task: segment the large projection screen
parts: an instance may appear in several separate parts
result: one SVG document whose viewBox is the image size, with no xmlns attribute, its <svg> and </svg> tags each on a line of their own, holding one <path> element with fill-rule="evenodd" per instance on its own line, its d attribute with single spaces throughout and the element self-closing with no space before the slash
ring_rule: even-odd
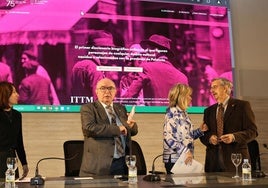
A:
<svg viewBox="0 0 268 188">
<path fill-rule="evenodd" d="M 234 64 L 233 55 L 229 0 L 195 0 L 191 1 L 181 0 L 92 0 L 88 1 L 82 0 L 11 0 L 1 2 L 0 6 L 0 81 L 12 81 L 18 89 L 21 98 L 19 104 L 14 107 L 22 112 L 79 112 L 81 104 L 95 101 L 95 83 L 104 76 L 113 80 L 118 88 L 116 97 L 116 101 L 126 105 L 128 110 L 136 104 L 136 111 L 143 113 L 164 113 L 168 104 L 168 92 L 171 86 L 177 83 L 187 83 L 193 88 L 192 105 L 188 110 L 189 113 L 202 113 L 205 108 L 215 102 L 210 95 L 210 80 L 216 77 L 224 77 L 233 81 Z M 32 59 L 26 66 L 23 62 Z"/>
</svg>

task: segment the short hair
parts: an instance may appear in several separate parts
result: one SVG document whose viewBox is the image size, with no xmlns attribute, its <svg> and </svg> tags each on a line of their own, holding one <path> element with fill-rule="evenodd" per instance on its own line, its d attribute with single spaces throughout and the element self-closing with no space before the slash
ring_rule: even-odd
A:
<svg viewBox="0 0 268 188">
<path fill-rule="evenodd" d="M 185 84 L 175 84 L 170 90 L 168 95 L 169 103 L 169 107 L 174 107 L 178 105 L 182 110 L 185 110 L 188 106 L 187 99 L 187 95 L 191 95 L 192 93 L 192 88 L 189 86 Z"/>
<path fill-rule="evenodd" d="M 101 84 L 103 84 L 103 82 L 110 82 L 115 88 L 116 86 L 114 81 L 110 79 L 105 77 L 105 78 L 100 79 L 97 83 L 96 86 L 96 91 L 98 89 Z"/>
<path fill-rule="evenodd" d="M 233 87 L 233 83 L 229 80 L 225 78 L 221 77 L 217 78 L 212 79 L 212 82 L 219 80 L 220 81 L 222 86 L 226 87 L 227 91 L 227 94 L 230 95 L 231 95 L 231 94 Z"/>
<path fill-rule="evenodd" d="M 4 82 L 0 82 L 0 109 L 5 109 L 10 108 L 9 101 L 10 96 L 12 95 L 13 89 L 15 87 L 14 84 L 9 82 L 3 81 Z"/>
<path fill-rule="evenodd" d="M 34 60 L 37 61 L 37 58 L 33 51 L 29 50 L 25 50 L 25 52 L 24 50 L 22 54 L 25 54 L 30 60 Z"/>
</svg>

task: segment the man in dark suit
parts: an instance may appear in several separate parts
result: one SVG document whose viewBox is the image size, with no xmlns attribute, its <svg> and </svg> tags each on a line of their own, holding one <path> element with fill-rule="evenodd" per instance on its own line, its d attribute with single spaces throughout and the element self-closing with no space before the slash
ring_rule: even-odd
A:
<svg viewBox="0 0 268 188">
<path fill-rule="evenodd" d="M 255 121 L 255 117 L 250 105 L 248 101 L 231 98 L 232 83 L 230 81 L 224 78 L 217 78 L 212 80 L 211 85 L 211 92 L 217 103 L 210 106 L 204 111 L 204 122 L 208 127 L 208 131 L 206 131 L 204 136 L 199 138 L 206 147 L 205 172 L 210 172 L 235 171 L 235 167 L 232 163 L 231 158 L 231 153 L 242 153 L 242 159 L 250 159 L 248 150 L 247 143 L 255 139 L 258 135 L 256 126 Z M 219 113 L 221 105 L 223 107 L 223 111 L 222 122 L 223 128 L 221 129 L 219 125 L 221 124 L 220 122 Z"/>
<path fill-rule="evenodd" d="M 92 103 L 82 105 L 81 110 L 81 115 L 82 129 L 84 137 L 84 150 L 82 162 L 79 176 L 104 175 L 123 175 L 127 174 L 127 167 L 125 163 L 125 156 L 129 151 L 129 142 L 132 136 L 136 135 L 138 131 L 138 127 L 134 120 L 128 118 L 126 108 L 120 104 L 114 103 L 112 102 L 116 94 L 116 90 L 115 83 L 111 80 L 107 78 L 102 78 L 97 84 L 96 89 L 96 93 L 98 100 Z M 123 152 L 119 151 L 119 145 L 123 146 Z M 116 142 L 119 140 L 121 141 L 120 143 Z"/>
</svg>

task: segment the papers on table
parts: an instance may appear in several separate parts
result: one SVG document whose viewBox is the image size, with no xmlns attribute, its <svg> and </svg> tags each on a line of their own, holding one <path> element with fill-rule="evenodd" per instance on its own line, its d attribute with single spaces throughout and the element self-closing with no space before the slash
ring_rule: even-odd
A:
<svg viewBox="0 0 268 188">
<path fill-rule="evenodd" d="M 93 177 L 75 177 L 74 180 L 86 180 L 93 179 Z"/>
<path fill-rule="evenodd" d="M 22 179 L 20 178 L 15 180 L 15 182 L 26 182 L 26 183 L 30 182 L 31 178 L 30 177 L 26 177 Z"/>
<path fill-rule="evenodd" d="M 204 184 L 206 181 L 206 180 L 204 176 L 194 176 L 182 177 L 178 177 L 174 176 L 173 178 L 172 176 L 173 184 L 176 185 L 192 184 L 198 184 L 203 182 Z"/>
</svg>

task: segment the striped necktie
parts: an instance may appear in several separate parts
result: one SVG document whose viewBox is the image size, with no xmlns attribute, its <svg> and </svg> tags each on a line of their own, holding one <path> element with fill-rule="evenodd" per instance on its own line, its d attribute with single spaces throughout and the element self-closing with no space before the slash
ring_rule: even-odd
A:
<svg viewBox="0 0 268 188">
<path fill-rule="evenodd" d="M 115 141 L 117 152 L 119 156 L 124 156 L 124 150 L 123 145 L 121 141 L 121 138 L 119 137 L 115 137 Z M 116 116 L 112 108 L 112 106 L 108 105 L 106 107 L 107 111 L 109 114 L 111 118 L 111 124 L 117 125 L 116 124 Z"/>
<path fill-rule="evenodd" d="M 224 112 L 224 108 L 222 103 L 221 102 L 218 106 L 217 117 L 216 116 L 217 124 L 217 136 L 219 137 L 223 135 L 223 128 L 224 122 L 223 124 Z"/>
</svg>

